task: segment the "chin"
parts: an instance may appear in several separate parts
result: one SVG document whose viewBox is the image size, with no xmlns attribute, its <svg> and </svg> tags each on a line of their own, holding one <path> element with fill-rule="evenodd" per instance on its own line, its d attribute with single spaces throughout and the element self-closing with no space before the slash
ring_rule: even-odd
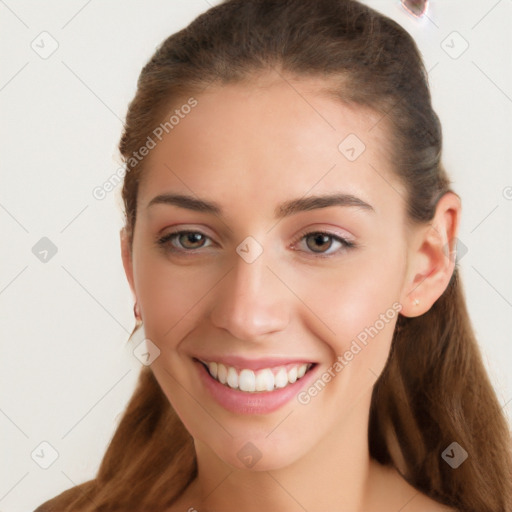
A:
<svg viewBox="0 0 512 512">
<path fill-rule="evenodd" d="M 307 448 L 302 443 L 302 450 L 292 432 L 288 432 L 283 429 L 281 436 L 275 435 L 275 438 L 271 439 L 275 434 L 262 433 L 252 436 L 248 435 L 246 431 L 244 435 L 238 438 L 230 438 L 219 446 L 217 442 L 215 446 L 207 445 L 214 451 L 217 456 L 227 464 L 239 470 L 258 471 L 270 471 L 283 468 L 292 464 L 305 455 Z"/>
</svg>

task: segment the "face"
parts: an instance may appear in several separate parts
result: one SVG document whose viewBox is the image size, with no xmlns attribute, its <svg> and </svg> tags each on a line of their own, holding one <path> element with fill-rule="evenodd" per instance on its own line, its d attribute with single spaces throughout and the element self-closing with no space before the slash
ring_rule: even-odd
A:
<svg viewBox="0 0 512 512">
<path fill-rule="evenodd" d="M 234 467 L 248 467 L 245 455 L 261 457 L 256 468 L 266 470 L 289 465 L 347 428 L 360 428 L 373 384 L 385 365 L 398 313 L 407 264 L 407 243 L 403 189 L 388 167 L 385 132 L 381 131 L 380 114 L 357 108 L 352 109 L 322 93 L 318 82 L 303 80 L 289 83 L 273 76 L 250 83 L 211 88 L 196 96 L 197 104 L 157 145 L 145 160 L 145 173 L 139 189 L 132 258 L 125 266 L 140 308 L 147 338 L 161 350 L 151 367 L 161 387 L 196 442 Z M 210 371 L 223 379 L 225 365 L 228 383 L 218 383 L 198 360 L 215 363 Z M 188 201 L 171 196 L 190 196 Z M 356 406 L 364 401 L 363 413 Z M 298 378 L 308 363 L 308 372 Z"/>
</svg>

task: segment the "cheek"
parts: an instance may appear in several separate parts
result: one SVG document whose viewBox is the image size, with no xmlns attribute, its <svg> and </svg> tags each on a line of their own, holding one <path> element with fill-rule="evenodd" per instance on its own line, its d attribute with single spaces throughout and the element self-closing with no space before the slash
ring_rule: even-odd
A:
<svg viewBox="0 0 512 512">
<path fill-rule="evenodd" d="M 306 305 L 301 315 L 312 315 L 311 310 L 318 318 L 316 332 L 316 336 L 329 346 L 333 360 L 340 356 L 346 355 L 345 359 L 352 366 L 370 368 L 378 374 L 388 356 L 394 328 L 401 307 L 399 303 L 400 292 L 401 258 L 390 258 L 384 270 L 380 262 L 369 258 L 354 258 L 349 262 L 327 269 L 316 269 L 308 274 L 297 274 L 294 279 L 297 295 L 304 298 Z M 313 325 L 311 321 L 309 328 Z"/>
<path fill-rule="evenodd" d="M 287 277 L 295 286 L 297 293 L 304 301 L 337 335 L 348 336 L 353 336 L 367 324 L 376 322 L 381 313 L 385 313 L 400 296 L 400 264 L 389 261 L 384 270 L 381 264 L 369 260 L 363 261 L 363 259 L 334 267 L 313 269 L 307 273 L 296 271 L 296 275 Z"/>
<path fill-rule="evenodd" d="M 393 304 L 397 301 L 399 294 L 401 260 L 397 254 L 387 254 L 385 269 L 378 251 L 354 253 L 334 263 L 305 264 L 301 262 L 272 265 L 274 271 L 293 291 L 296 297 L 283 285 L 282 291 L 269 299 L 284 302 L 290 311 L 290 322 L 297 320 L 327 345 L 333 358 L 349 350 L 354 339 L 358 340 L 368 354 L 375 352 L 366 349 L 370 340 L 383 340 L 379 345 L 380 358 L 387 356 L 396 317 L 390 319 Z M 217 288 L 230 266 L 217 267 L 211 264 L 202 264 L 193 260 L 188 264 L 182 260 L 177 264 L 158 251 L 145 247 L 136 253 L 135 282 L 148 338 L 161 341 L 168 348 L 175 346 L 172 340 L 180 340 L 200 324 L 201 318 L 222 299 Z M 385 326 L 379 318 L 387 313 Z"/>
<path fill-rule="evenodd" d="M 147 336 L 171 345 L 173 339 L 180 339 L 180 334 L 186 331 L 187 325 L 194 316 L 202 302 L 214 288 L 220 277 L 210 269 L 200 265 L 176 265 L 162 255 L 142 254 L 138 262 L 135 280 L 137 294 L 140 301 Z"/>
</svg>

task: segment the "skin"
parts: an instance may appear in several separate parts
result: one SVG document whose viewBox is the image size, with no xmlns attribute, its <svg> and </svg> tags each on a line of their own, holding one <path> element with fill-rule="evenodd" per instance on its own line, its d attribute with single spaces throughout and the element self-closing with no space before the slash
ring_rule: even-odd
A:
<svg viewBox="0 0 512 512">
<path fill-rule="evenodd" d="M 454 269 L 454 258 L 448 257 L 444 248 L 456 236 L 460 215 L 460 200 L 450 192 L 440 200 L 432 223 L 411 227 L 406 224 L 404 190 L 387 165 L 385 125 L 379 113 L 348 107 L 322 93 L 322 83 L 312 79 L 294 80 L 270 73 L 245 84 L 211 87 L 195 97 L 199 104 L 146 156 L 144 177 L 139 189 L 132 253 L 125 230 L 121 231 L 122 256 L 127 278 L 139 306 L 147 337 L 162 351 L 151 367 L 160 385 L 194 440 L 200 474 L 170 510 L 225 511 L 406 511 L 447 510 L 406 483 L 396 470 L 381 466 L 368 456 L 367 429 L 372 387 L 384 367 L 389 352 L 396 316 L 305 406 L 294 399 L 269 415 L 234 415 L 212 400 L 198 378 L 192 356 L 206 349 L 213 354 L 234 354 L 249 358 L 284 356 L 318 362 L 323 373 L 348 349 L 355 337 L 396 303 L 402 306 L 401 314 L 412 316 L 424 314 L 445 290 Z M 273 212 L 280 203 L 304 196 L 330 194 L 334 191 L 353 194 L 371 205 L 374 211 L 352 206 L 332 206 L 300 212 L 277 221 Z M 165 192 L 187 194 L 220 204 L 223 215 L 194 211 L 163 203 L 147 207 L 152 198 Z M 173 245 L 195 254 L 177 254 L 158 246 L 155 240 L 172 231 L 171 227 L 199 231 L 207 236 L 195 243 L 175 237 Z M 357 135 L 367 147 L 355 161 L 349 161 L 337 147 L 350 132 Z M 235 250 L 247 236 L 255 237 L 264 251 L 253 263 L 247 263 Z M 314 237 L 300 238 L 303 231 L 314 233 L 320 230 L 337 234 L 357 244 L 348 250 L 333 239 L 316 246 Z M 256 465 L 248 469 L 236 454 L 249 441 L 263 455 Z"/>
</svg>

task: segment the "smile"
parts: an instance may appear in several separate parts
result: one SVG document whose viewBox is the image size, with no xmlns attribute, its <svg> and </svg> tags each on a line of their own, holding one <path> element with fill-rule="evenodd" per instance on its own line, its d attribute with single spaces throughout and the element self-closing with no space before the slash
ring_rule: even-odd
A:
<svg viewBox="0 0 512 512">
<path fill-rule="evenodd" d="M 271 361 L 265 363 L 252 361 L 244 364 L 239 360 L 235 362 L 236 358 L 231 358 L 233 366 L 219 362 L 193 358 L 198 371 L 199 380 L 209 397 L 225 409 L 235 414 L 254 415 L 259 415 L 272 413 L 293 400 L 300 391 L 311 383 L 321 368 L 318 363 L 308 363 L 304 361 L 273 366 Z M 253 369 L 243 367 L 253 365 Z"/>
<path fill-rule="evenodd" d="M 313 365 L 313 363 L 309 363 L 282 365 L 276 367 L 266 368 L 255 371 L 248 369 L 244 369 L 238 370 L 234 367 L 215 362 L 208 362 L 199 360 L 207 369 L 210 375 L 220 383 L 233 389 L 251 393 L 269 391 L 284 388 L 302 378 Z"/>
</svg>

